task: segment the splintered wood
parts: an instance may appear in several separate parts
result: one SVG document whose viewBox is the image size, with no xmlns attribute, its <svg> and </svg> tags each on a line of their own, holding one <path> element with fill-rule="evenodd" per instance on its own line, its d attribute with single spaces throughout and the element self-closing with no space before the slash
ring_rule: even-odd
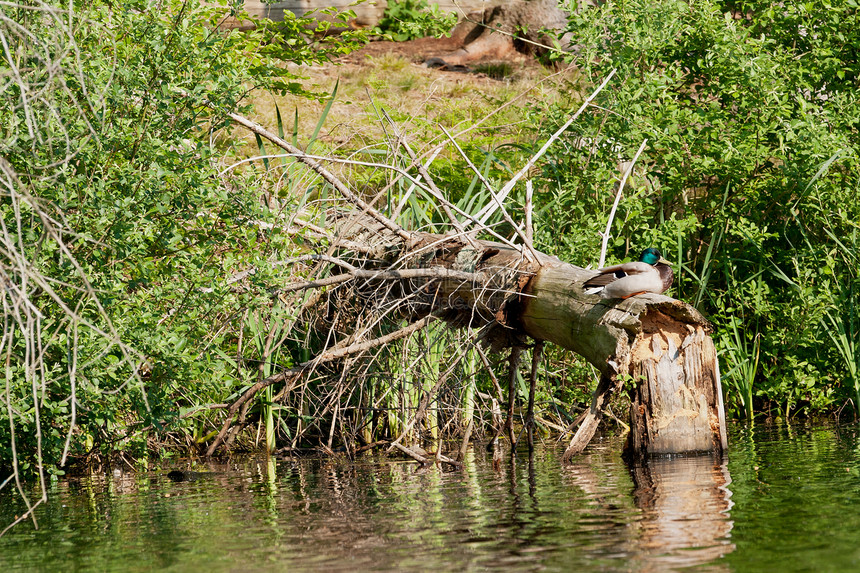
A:
<svg viewBox="0 0 860 573">
<path fill-rule="evenodd" d="M 715 348 L 703 326 L 686 324 L 681 328 L 658 313 L 645 318 L 646 329 L 636 340 L 633 351 L 632 372 L 634 384 L 631 390 L 631 428 L 630 443 L 633 451 L 657 454 L 703 451 L 723 451 L 726 447 L 724 416 Z"/>
</svg>

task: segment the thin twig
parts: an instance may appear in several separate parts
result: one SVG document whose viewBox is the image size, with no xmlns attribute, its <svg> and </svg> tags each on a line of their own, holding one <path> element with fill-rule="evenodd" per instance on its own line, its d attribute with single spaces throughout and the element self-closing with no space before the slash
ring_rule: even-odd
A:
<svg viewBox="0 0 860 573">
<path fill-rule="evenodd" d="M 481 329 L 471 345 L 464 345 L 444 372 L 440 374 L 433 388 L 428 392 L 423 395 L 417 411 L 410 421 L 401 432 L 399 436 L 394 440 L 387 451 L 389 452 L 411 431 L 414 426 L 423 416 L 432 399 L 435 397 L 439 389 L 470 349 L 486 336 L 490 332 L 493 322 Z"/>
<path fill-rule="evenodd" d="M 533 261 L 539 260 L 539 256 L 532 246 L 530 242 L 516 224 L 493 189 L 490 183 L 477 168 L 472 162 L 453 137 L 444 127 L 440 125 L 440 129 L 447 135 L 457 150 L 465 160 L 467 164 L 478 177 L 491 196 L 495 201 L 499 210 L 501 210 L 503 217 L 507 223 L 513 227 L 514 231 L 520 238 L 528 249 Z"/>
<path fill-rule="evenodd" d="M 526 200 L 524 208 L 525 216 L 525 237 L 526 243 L 533 251 L 533 239 L 534 235 L 533 228 L 533 186 L 531 180 L 526 180 Z"/>
<path fill-rule="evenodd" d="M 405 194 L 401 198 L 394 211 L 391 215 L 392 219 L 397 219 L 400 215 L 412 193 L 416 188 L 420 188 L 417 184 L 412 183 Z M 426 171 L 444 148 L 441 146 L 436 146 L 430 156 L 423 165 L 423 169 Z"/>
<path fill-rule="evenodd" d="M 392 126 L 398 140 L 407 152 L 413 163 L 416 167 L 419 173 L 424 179 L 431 190 L 439 196 L 443 195 L 436 185 L 434 180 L 418 158 L 406 140 L 400 135 L 396 125 L 384 109 L 382 111 L 383 115 Z M 458 233 L 464 233 L 464 228 L 451 210 L 444 201 L 440 206 L 454 228 Z M 467 240 L 473 248 L 477 247 L 476 242 L 468 235 L 466 235 Z"/>
<path fill-rule="evenodd" d="M 476 285 L 487 283 L 487 277 L 482 273 L 471 273 L 453 270 L 442 267 L 434 267 L 423 269 L 411 269 L 380 271 L 374 271 L 357 269 L 349 273 L 345 273 L 311 281 L 286 285 L 279 292 L 286 293 L 313 288 L 319 288 L 358 279 L 363 279 L 367 281 L 394 281 L 421 278 L 455 280 L 470 282 Z"/>
<path fill-rule="evenodd" d="M 407 241 L 411 238 L 411 234 L 373 208 L 349 189 L 341 180 L 320 164 L 317 160 L 278 136 L 270 132 L 260 125 L 244 117 L 230 111 L 220 110 L 211 102 L 205 101 L 205 105 L 224 114 L 259 136 L 263 137 L 292 154 L 300 161 L 311 168 L 336 189 L 342 196 L 372 217 L 403 240 Z"/>
<path fill-rule="evenodd" d="M 498 201 L 504 201 L 517 182 L 521 178 L 532 168 L 539 158 L 543 156 L 549 148 L 561 135 L 579 116 L 591 103 L 607 84 L 615 74 L 617 70 L 612 70 L 596 90 L 585 100 L 581 106 L 566 123 L 553 134 L 541 148 L 521 169 L 501 190 L 498 195 Z M 476 218 L 483 225 L 495 211 L 497 206 L 491 202 L 480 211 Z"/>
<path fill-rule="evenodd" d="M 603 235 L 600 259 L 598 264 L 598 268 L 604 268 L 606 253 L 607 252 L 611 226 L 626 183 L 634 167 L 637 160 L 644 149 L 648 141 L 646 137 L 641 144 L 632 161 L 623 175 L 607 223 L 606 229 Z"/>
</svg>

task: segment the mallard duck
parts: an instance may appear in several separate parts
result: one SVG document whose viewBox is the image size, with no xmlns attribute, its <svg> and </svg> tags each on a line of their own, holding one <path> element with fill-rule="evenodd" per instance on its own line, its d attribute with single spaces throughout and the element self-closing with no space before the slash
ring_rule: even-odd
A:
<svg viewBox="0 0 860 573">
<path fill-rule="evenodd" d="M 616 298 L 625 299 L 635 295 L 649 292 L 659 294 L 665 292 L 672 284 L 674 276 L 669 261 L 663 259 L 661 252 L 654 248 L 648 248 L 643 251 L 639 261 L 626 263 L 603 268 L 598 270 L 596 275 L 585 282 L 583 286 L 586 294 L 595 294 L 599 293 L 602 298 Z"/>
</svg>

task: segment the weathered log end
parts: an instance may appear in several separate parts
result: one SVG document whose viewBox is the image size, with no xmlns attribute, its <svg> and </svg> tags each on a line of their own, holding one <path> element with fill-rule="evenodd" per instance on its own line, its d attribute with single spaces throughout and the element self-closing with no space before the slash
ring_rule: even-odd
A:
<svg viewBox="0 0 860 573">
<path fill-rule="evenodd" d="M 626 452 L 632 456 L 704 452 L 722 453 L 727 447 L 725 421 L 717 355 L 707 324 L 697 320 L 691 322 L 683 321 L 662 311 L 660 306 L 651 307 L 641 318 L 642 329 L 632 342 L 632 359 L 630 365 L 630 432 Z M 673 311 L 677 311 L 682 304 L 674 300 Z"/>
<path fill-rule="evenodd" d="M 635 296 L 625 300 L 605 300 L 583 292 L 582 283 L 594 273 L 560 262 L 545 262 L 526 288 L 521 321 L 523 328 L 529 335 L 552 341 L 581 355 L 601 372 L 602 380 L 594 394 L 591 408 L 565 453 L 565 460 L 580 452 L 587 445 L 597 428 L 602 410 L 610 395 L 623 387 L 631 396 L 629 454 L 636 456 L 686 453 L 707 451 L 720 453 L 726 449 L 726 432 L 718 363 L 713 341 L 710 337 L 711 325 L 698 311 L 685 303 L 665 296 L 651 294 Z"/>
</svg>

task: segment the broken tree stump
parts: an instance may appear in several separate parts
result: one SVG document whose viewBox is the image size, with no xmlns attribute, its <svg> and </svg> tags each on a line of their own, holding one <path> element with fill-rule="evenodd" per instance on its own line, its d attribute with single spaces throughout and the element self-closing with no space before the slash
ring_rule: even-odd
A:
<svg viewBox="0 0 860 573">
<path fill-rule="evenodd" d="M 542 55 L 550 49 L 568 25 L 568 16 L 556 0 L 528 0 L 514 3 L 504 2 L 469 14 L 452 32 L 452 37 L 461 40 L 463 47 L 427 61 L 435 67 L 442 65 L 454 66 L 493 60 L 508 60 L 526 55 Z M 567 47 L 567 38 L 563 37 L 561 45 Z"/>
<path fill-rule="evenodd" d="M 527 285 L 520 319 L 526 334 L 554 342 L 581 355 L 599 370 L 602 377 L 594 396 L 592 407 L 565 455 L 568 459 L 587 445 L 597 426 L 604 396 L 626 385 L 631 396 L 629 452 L 635 455 L 709 451 L 719 453 L 727 448 L 726 430 L 718 363 L 708 321 L 692 307 L 680 301 L 656 294 L 639 295 L 625 300 L 607 300 L 582 293 L 582 283 L 594 273 L 562 263 L 545 263 Z"/>
</svg>

